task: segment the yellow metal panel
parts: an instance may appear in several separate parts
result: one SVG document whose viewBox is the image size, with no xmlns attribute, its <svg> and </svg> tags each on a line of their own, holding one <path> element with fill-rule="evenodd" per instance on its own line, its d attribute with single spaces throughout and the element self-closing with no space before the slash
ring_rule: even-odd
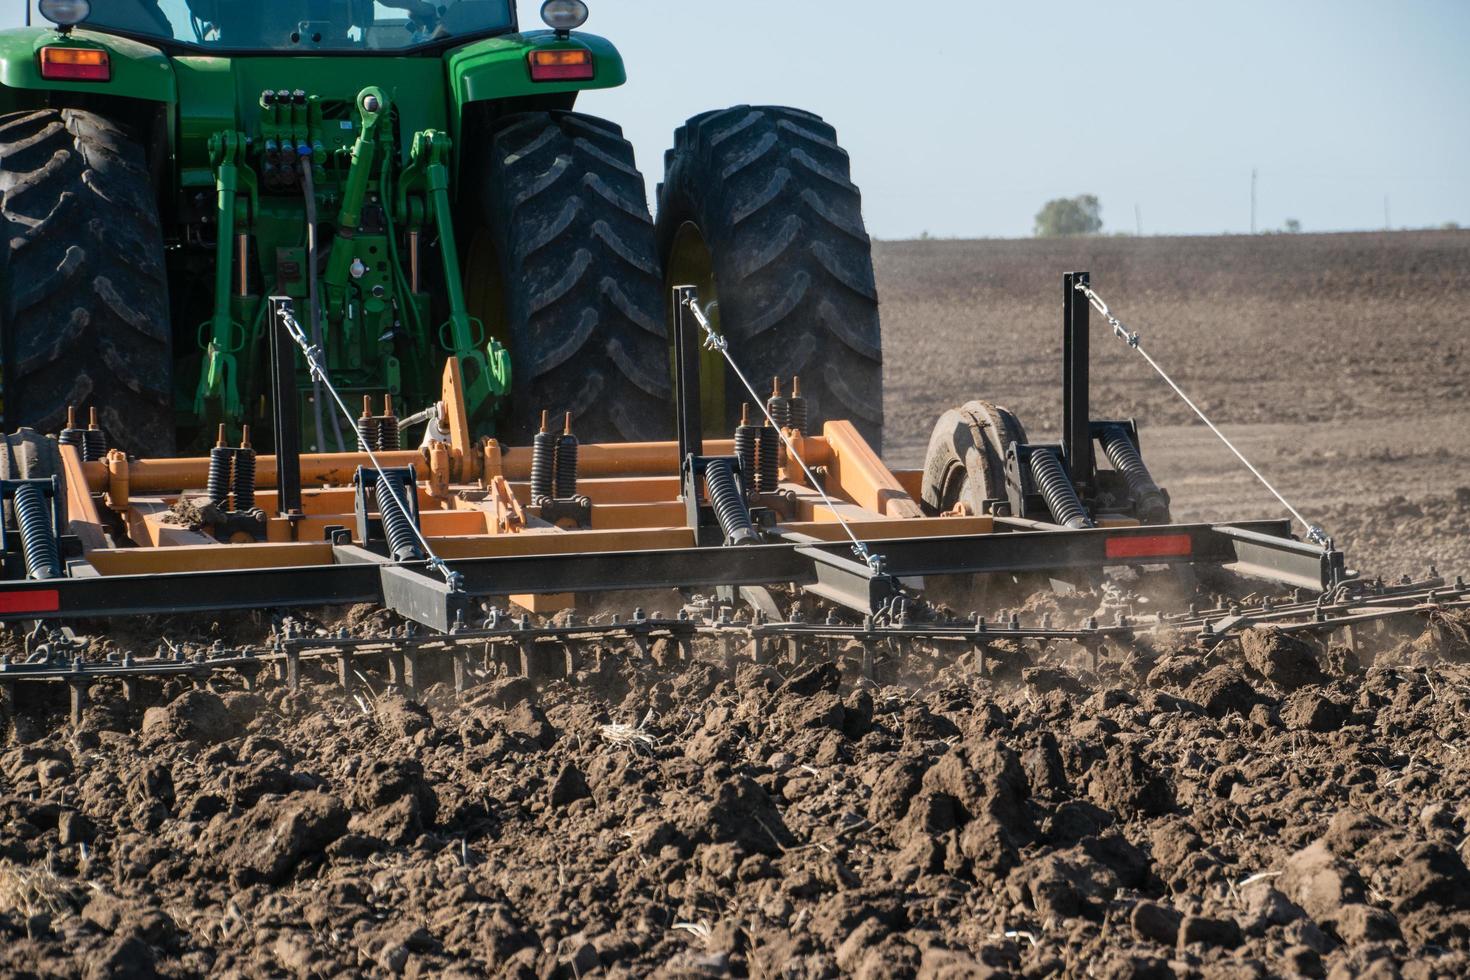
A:
<svg viewBox="0 0 1470 980">
<path fill-rule="evenodd" d="M 895 518 L 922 518 L 921 509 L 849 421 L 835 421 L 824 424 L 824 431 L 831 453 L 827 486 L 829 493 L 836 492 L 862 507 Z"/>
<path fill-rule="evenodd" d="M 903 519 L 885 519 L 848 523 L 854 533 L 863 541 L 878 541 L 890 539 L 960 536 L 992 533 L 994 529 L 993 517 L 977 517 L 937 518 L 917 520 Z M 786 523 L 780 526 L 784 530 L 807 535 L 826 541 L 847 541 L 847 536 L 839 524 L 834 521 Z"/>
<path fill-rule="evenodd" d="M 282 568 L 327 565 L 332 564 L 332 550 L 330 544 L 323 542 L 280 544 L 271 543 L 226 545 L 216 544 L 158 548 L 112 549 L 92 552 L 87 559 L 102 575 L 127 575 L 265 568 Z"/>
<path fill-rule="evenodd" d="M 533 556 L 542 555 L 679 549 L 694 547 L 693 533 L 685 527 L 647 530 L 566 532 L 533 529 L 513 535 L 431 538 L 430 542 L 437 554 L 448 560 L 463 558 Z"/>
<path fill-rule="evenodd" d="M 576 607 L 575 595 L 570 593 L 559 593 L 557 594 L 537 595 L 533 594 L 513 595 L 509 597 L 510 602 L 534 614 L 547 615 Z"/>
</svg>

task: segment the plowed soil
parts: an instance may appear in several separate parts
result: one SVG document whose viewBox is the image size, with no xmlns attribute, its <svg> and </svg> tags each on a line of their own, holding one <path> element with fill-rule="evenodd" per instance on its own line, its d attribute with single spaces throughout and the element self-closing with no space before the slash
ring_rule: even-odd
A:
<svg viewBox="0 0 1470 980">
<path fill-rule="evenodd" d="M 135 701 L 100 683 L 79 727 L 68 725 L 64 687 L 0 711 L 0 976 L 929 977 L 1465 977 L 1470 971 L 1470 616 L 1446 610 L 1356 637 L 1354 649 L 1256 630 L 1207 653 L 1172 635 L 1146 635 L 1093 659 L 1073 646 L 995 641 L 982 665 L 971 650 L 915 649 L 882 654 L 868 680 L 857 648 L 797 650 L 794 659 L 729 668 L 710 650 L 591 648 L 572 677 L 485 677 L 459 700 L 432 662 L 422 698 L 410 701 L 368 663 L 349 692 L 310 670 L 301 688 L 145 684 Z M 1056 434 L 1061 271 L 1085 268 L 1128 325 L 1300 506 L 1338 536 L 1359 565 L 1387 574 L 1470 571 L 1470 411 L 1464 399 L 1470 331 L 1470 233 L 1417 235 L 982 243 L 883 243 L 877 257 L 886 321 L 889 460 L 918 466 L 932 421 L 944 408 L 979 396 L 1011 405 L 1038 437 Z M 1142 419 L 1146 454 L 1184 519 L 1278 514 L 1138 361 L 1098 329 L 1097 410 Z M 147 654 L 161 634 L 243 642 L 269 626 L 262 616 L 113 630 L 113 648 Z M 1099 610 L 1100 595 L 1032 596 L 1023 613 L 1072 622 Z M 340 621 L 358 631 L 384 622 L 361 609 Z"/>
<path fill-rule="evenodd" d="M 54 976 L 672 976 L 1051 977 L 1463 976 L 1470 971 L 1470 757 L 1470 618 L 1450 613 L 1364 642 L 1358 654 L 1256 630 L 1206 656 L 1166 636 L 1107 653 L 1096 671 L 1081 651 L 997 642 L 984 662 L 922 650 L 878 659 L 875 681 L 861 677 L 858 651 L 771 665 L 681 662 L 663 645 L 644 663 L 619 650 L 594 650 L 570 680 L 492 679 L 459 703 L 441 682 L 415 704 L 368 671 L 354 694 L 313 679 L 299 692 L 163 688 L 131 706 L 102 690 L 77 731 L 32 703 L 0 767 L 0 973 Z"/>
</svg>

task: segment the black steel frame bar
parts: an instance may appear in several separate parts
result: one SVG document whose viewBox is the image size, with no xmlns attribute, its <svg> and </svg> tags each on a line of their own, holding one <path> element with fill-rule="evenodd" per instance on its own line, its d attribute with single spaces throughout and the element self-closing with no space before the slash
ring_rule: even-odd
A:
<svg viewBox="0 0 1470 980">
<path fill-rule="evenodd" d="M 1323 553 L 1290 538 L 1286 520 L 1236 525 L 1184 525 L 1073 531 L 1027 531 L 943 538 L 908 538 L 882 541 L 887 575 L 899 578 L 941 575 L 1059 571 L 1119 565 L 1207 564 L 1229 565 L 1245 561 L 1267 578 L 1322 589 L 1333 583 Z M 399 595 L 417 579 L 435 586 L 424 591 L 444 598 L 430 616 L 413 601 L 401 613 L 421 612 L 436 627 L 455 621 L 444 603 L 457 601 L 422 564 L 393 565 L 372 550 L 339 544 L 334 565 L 12 582 L 0 587 L 0 621 L 182 613 L 228 609 L 305 607 L 362 602 L 383 602 L 388 594 Z M 844 542 L 816 543 L 801 535 L 789 542 L 744 547 L 466 559 L 451 562 L 463 579 L 464 595 L 482 597 L 522 594 L 607 592 L 646 589 L 758 585 L 776 582 L 810 585 L 818 583 L 817 553 L 826 555 L 823 566 L 840 566 L 849 553 Z M 1189 556 L 1124 559 L 1109 557 L 1107 541 L 1160 535 L 1188 535 L 1191 544 Z M 384 571 L 395 578 L 394 586 L 384 589 Z"/>
</svg>

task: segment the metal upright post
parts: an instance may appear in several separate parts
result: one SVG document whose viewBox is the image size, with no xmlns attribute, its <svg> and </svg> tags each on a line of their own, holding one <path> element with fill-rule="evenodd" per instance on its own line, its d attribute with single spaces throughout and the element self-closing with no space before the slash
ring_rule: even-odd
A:
<svg viewBox="0 0 1470 980">
<path fill-rule="evenodd" d="M 289 338 L 282 313 L 295 315 L 290 297 L 272 296 L 268 301 L 269 331 L 275 448 L 277 469 L 278 513 L 285 518 L 302 514 L 302 498 L 299 451 L 299 429 L 295 375 L 295 343 Z"/>
<path fill-rule="evenodd" d="M 1090 285 L 1090 275 L 1087 271 L 1064 274 L 1063 403 L 1063 432 L 1065 459 L 1073 483 L 1084 501 L 1096 495 L 1093 484 L 1094 458 L 1089 399 L 1090 321 L 1090 305 L 1088 299 L 1075 288 L 1078 284 Z"/>
<path fill-rule="evenodd" d="M 681 468 L 689 456 L 703 456 L 699 352 L 700 345 L 697 339 L 697 328 L 687 304 L 698 300 L 697 289 L 689 286 L 674 287 L 674 327 L 677 430 L 679 446 L 679 457 Z"/>
</svg>

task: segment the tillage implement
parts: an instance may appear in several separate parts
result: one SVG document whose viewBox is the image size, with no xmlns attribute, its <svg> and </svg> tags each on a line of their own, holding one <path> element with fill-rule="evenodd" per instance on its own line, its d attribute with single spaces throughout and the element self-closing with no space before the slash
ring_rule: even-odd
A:
<svg viewBox="0 0 1470 980">
<path fill-rule="evenodd" d="M 22 681 L 68 681 L 78 705 L 94 679 L 239 671 L 269 661 L 294 681 L 302 658 L 335 658 L 347 684 L 352 656 L 390 652 L 411 687 L 411 659 L 427 649 L 452 652 L 460 682 L 467 648 L 507 645 L 524 671 L 545 652 L 596 638 L 708 637 L 763 657 L 772 642 L 919 639 L 983 646 L 996 634 L 1097 644 L 1138 628 L 1124 617 L 1069 630 L 1042 623 L 953 621 L 933 599 L 978 596 L 997 580 L 1091 589 L 1119 566 L 1174 568 L 1187 582 L 1223 570 L 1297 593 L 1274 605 L 1194 610 L 1166 622 L 1212 643 L 1254 622 L 1319 633 L 1467 602 L 1463 582 L 1386 587 L 1359 580 L 1321 530 L 1278 518 L 1234 524 L 1173 524 L 1170 497 L 1148 471 L 1135 421 L 1093 418 L 1088 404 L 1091 312 L 1164 374 L 1079 272 L 1063 277 L 1061 440 L 1034 443 L 1015 414 L 979 399 L 939 415 L 923 470 L 895 471 L 882 462 L 882 344 L 869 240 L 846 154 L 820 117 L 790 108 L 742 106 L 698 115 L 677 131 L 651 218 L 642 175 L 617 125 L 573 110 L 579 92 L 623 83 L 624 63 L 608 41 L 578 31 L 589 14 L 582 0 L 547 0 L 544 31 L 520 31 L 510 0 L 305 0 L 277 3 L 176 0 L 41 0 L 30 13 L 53 24 L 0 32 L 0 210 L 10 246 L 0 258 L 0 351 L 7 436 L 0 452 L 0 622 L 34 624 L 23 656 L 0 661 L 0 694 Z M 163 651 L 151 659 L 97 662 L 68 625 L 121 616 L 358 605 L 384 606 L 410 624 L 385 638 L 299 636 L 284 620 L 266 648 Z M 600 593 L 679 591 L 680 614 L 546 625 L 528 615 L 584 607 Z M 781 604 L 805 594 L 823 619 L 807 623 Z"/>
</svg>

